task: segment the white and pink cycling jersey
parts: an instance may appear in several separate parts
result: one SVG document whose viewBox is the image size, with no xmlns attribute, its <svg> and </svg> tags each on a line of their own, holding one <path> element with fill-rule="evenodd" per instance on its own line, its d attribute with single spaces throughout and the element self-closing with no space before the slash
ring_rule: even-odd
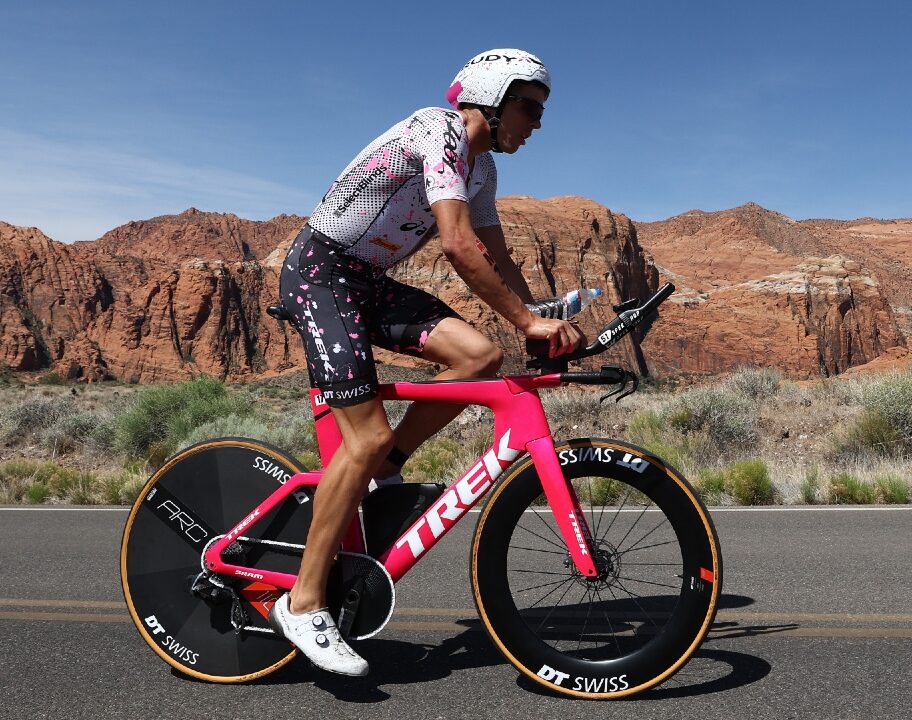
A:
<svg viewBox="0 0 912 720">
<path fill-rule="evenodd" d="M 426 108 L 417 111 L 385 132 L 362 150 L 332 185 L 309 219 L 309 225 L 345 249 L 345 253 L 367 261 L 375 268 L 386 269 L 411 255 L 433 234 L 436 227 L 431 205 L 439 200 L 454 199 L 469 202 L 473 228 L 499 225 L 495 201 L 497 179 L 495 164 L 489 152 L 476 156 L 473 169 L 468 167 L 469 141 L 463 120 L 459 112 L 438 108 Z"/>
</svg>

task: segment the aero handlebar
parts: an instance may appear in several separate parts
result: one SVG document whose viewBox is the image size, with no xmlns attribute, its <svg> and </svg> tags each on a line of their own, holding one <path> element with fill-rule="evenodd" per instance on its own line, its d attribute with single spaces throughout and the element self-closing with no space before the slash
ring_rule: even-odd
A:
<svg viewBox="0 0 912 720">
<path fill-rule="evenodd" d="M 527 368 L 540 368 L 553 371 L 562 366 L 565 370 L 567 362 L 585 358 L 601 353 L 614 345 L 621 339 L 650 317 L 657 307 L 675 291 L 674 284 L 666 283 L 654 295 L 641 305 L 637 307 L 639 300 L 635 298 L 627 300 L 613 308 L 619 314 L 599 334 L 594 342 L 585 348 L 553 358 L 548 358 L 549 344 L 547 340 L 526 340 L 526 351 L 534 357 L 526 362 Z"/>
</svg>

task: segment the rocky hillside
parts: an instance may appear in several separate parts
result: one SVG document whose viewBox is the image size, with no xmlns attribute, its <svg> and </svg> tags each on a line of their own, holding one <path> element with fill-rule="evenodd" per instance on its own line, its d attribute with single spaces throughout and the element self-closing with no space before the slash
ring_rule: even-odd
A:
<svg viewBox="0 0 912 720">
<path fill-rule="evenodd" d="M 909 318 L 912 290 L 906 278 L 912 278 L 912 221 L 796 221 L 751 203 L 731 210 L 713 213 L 695 211 L 660 222 L 637 224 L 638 238 L 654 259 L 663 277 L 675 283 L 679 292 L 666 304 L 665 321 L 656 325 L 646 342 L 646 354 L 658 370 L 720 371 L 739 364 L 775 366 L 792 377 L 807 378 L 832 375 L 874 360 L 892 347 L 904 347 L 910 334 Z"/>
<path fill-rule="evenodd" d="M 513 196 L 499 201 L 500 216 L 514 257 L 538 298 L 579 286 L 604 286 L 611 301 L 652 293 L 666 277 L 680 290 L 663 307 L 663 316 L 640 349 L 638 337 L 624 340 L 609 358 L 643 371 L 716 371 L 742 364 L 774 365 L 796 378 L 830 375 L 903 349 L 912 331 L 912 221 L 795 221 L 752 204 L 719 213 L 691 212 L 660 223 L 636 223 L 593 202 L 573 197 L 544 200 Z M 68 378 L 170 381 L 204 373 L 231 379 L 268 375 L 303 366 L 300 338 L 265 315 L 265 307 L 275 301 L 281 258 L 305 218 L 283 215 L 263 223 L 191 209 L 181 214 L 125 224 L 95 241 L 67 245 L 50 240 L 37 229 L 0 225 L 0 364 L 19 372 L 55 371 Z M 434 290 L 465 317 L 505 345 L 513 371 L 522 367 L 522 338 L 473 297 L 433 242 L 394 270 L 397 279 Z M 608 301 L 584 314 L 584 328 L 592 336 L 612 315 Z"/>
</svg>

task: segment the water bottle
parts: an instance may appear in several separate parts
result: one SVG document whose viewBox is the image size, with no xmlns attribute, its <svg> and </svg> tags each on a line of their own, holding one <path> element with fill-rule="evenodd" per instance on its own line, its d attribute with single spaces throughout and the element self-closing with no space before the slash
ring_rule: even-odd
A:
<svg viewBox="0 0 912 720">
<path fill-rule="evenodd" d="M 525 305 L 529 310 L 545 318 L 552 319 L 568 319 L 574 316 L 590 305 L 596 299 L 603 294 L 602 288 L 582 288 L 568 292 L 564 295 L 539 301 Z"/>
</svg>

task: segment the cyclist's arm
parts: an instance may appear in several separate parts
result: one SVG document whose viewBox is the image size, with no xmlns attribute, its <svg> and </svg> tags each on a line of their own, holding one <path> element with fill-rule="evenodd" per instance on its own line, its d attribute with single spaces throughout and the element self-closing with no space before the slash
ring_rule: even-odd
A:
<svg viewBox="0 0 912 720">
<path fill-rule="evenodd" d="M 527 283 L 520 270 L 510 254 L 501 225 L 493 225 L 484 227 L 475 228 L 476 235 L 491 254 L 505 281 L 512 291 L 517 294 L 524 303 L 532 303 L 534 299 Z"/>
<path fill-rule="evenodd" d="M 438 227 L 443 252 L 468 287 L 486 303 L 526 335 L 538 318 L 526 308 L 523 301 L 506 280 L 492 254 L 472 227 L 469 204 L 460 200 L 440 200 L 430 205 Z"/>
<path fill-rule="evenodd" d="M 431 205 L 438 226 L 444 254 L 472 291 L 491 307 L 515 326 L 529 338 L 549 340 L 551 357 L 572 351 L 585 338 L 576 327 L 564 320 L 545 319 L 529 311 L 522 299 L 506 282 L 491 253 L 480 240 L 472 226 L 468 203 L 458 200 L 440 200 Z"/>
</svg>

